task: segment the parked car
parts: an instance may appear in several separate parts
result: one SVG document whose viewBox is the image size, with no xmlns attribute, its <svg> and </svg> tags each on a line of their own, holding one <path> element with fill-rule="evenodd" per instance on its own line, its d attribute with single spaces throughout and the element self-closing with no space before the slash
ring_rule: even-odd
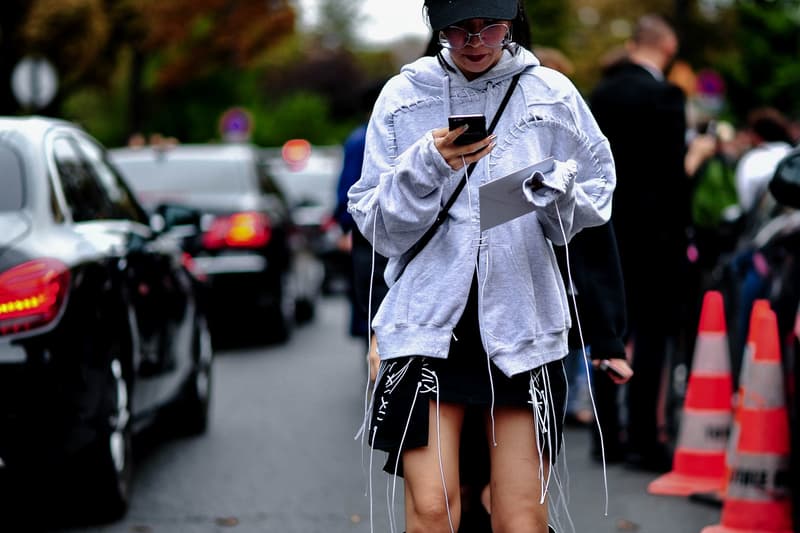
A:
<svg viewBox="0 0 800 533">
<path fill-rule="evenodd" d="M 335 146 L 308 146 L 308 153 L 306 158 L 298 162 L 284 159 L 281 149 L 263 149 L 270 172 L 285 192 L 296 223 L 312 251 L 322 262 L 324 273 L 321 290 L 326 294 L 335 294 L 346 293 L 349 289 L 351 281 L 351 262 L 348 248 L 341 228 L 333 216 L 337 201 L 337 188 L 339 175 L 341 171 L 343 154 L 341 147 Z"/>
<path fill-rule="evenodd" d="M 210 288 L 210 323 L 213 335 L 239 336 L 253 332 L 264 333 L 269 341 L 287 340 L 295 320 L 303 321 L 312 318 L 321 275 L 313 257 L 292 237 L 296 230 L 285 195 L 266 170 L 263 159 L 255 147 L 242 144 L 202 144 L 164 147 L 118 148 L 110 150 L 111 157 L 128 179 L 134 192 L 147 209 L 156 212 L 167 206 L 184 206 L 197 210 L 200 231 L 196 238 L 186 240 L 186 249 L 199 269 L 207 275 Z"/>
<path fill-rule="evenodd" d="M 25 518 L 32 520 L 47 514 L 42 495 L 58 487 L 64 492 L 53 494 L 53 503 L 72 494 L 92 513 L 113 519 L 125 513 L 129 500 L 132 469 L 132 436 L 166 414 L 186 432 L 201 433 L 207 428 L 211 388 L 213 353 L 206 317 L 202 282 L 189 270 L 180 246 L 166 231 L 154 231 L 145 212 L 107 156 L 105 148 L 76 125 L 51 118 L 0 118 L 0 371 L 0 467 L 34 486 L 37 515 Z M 19 495 L 16 484 L 7 491 Z"/>
</svg>

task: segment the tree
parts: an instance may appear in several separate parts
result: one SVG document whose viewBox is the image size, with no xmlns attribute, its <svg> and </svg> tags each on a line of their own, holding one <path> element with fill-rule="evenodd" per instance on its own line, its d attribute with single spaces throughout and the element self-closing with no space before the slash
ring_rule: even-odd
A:
<svg viewBox="0 0 800 533">
<path fill-rule="evenodd" d="M 569 3 L 558 0 L 525 0 L 524 5 L 531 29 L 532 42 L 536 45 L 553 47 L 563 49 L 572 10 Z"/>
<path fill-rule="evenodd" d="M 109 40 L 109 23 L 102 0 L 42 0 L 28 1 L 12 0 L 1 3 L 0 12 L 0 30 L 2 37 L 0 45 L 0 79 L 9 80 L 14 67 L 23 56 L 31 55 L 45 58 L 53 64 L 58 72 L 60 89 L 56 101 L 45 110 L 38 110 L 44 113 L 57 113 L 59 98 L 82 82 L 91 71 Z M 21 111 L 9 88 L 4 82 L 0 87 L 0 111 L 4 114 L 15 114 Z"/>
<path fill-rule="evenodd" d="M 800 100 L 797 95 L 800 84 L 800 67 L 797 62 L 800 52 L 800 3 L 796 0 L 737 0 L 732 7 L 736 20 L 733 39 L 740 46 L 720 51 L 715 59 L 721 72 L 727 81 L 730 106 L 740 118 L 749 110 L 756 106 L 769 105 L 794 116 L 800 116 Z"/>
<path fill-rule="evenodd" d="M 315 31 L 322 36 L 323 43 L 328 47 L 352 48 L 356 40 L 355 28 L 363 18 L 360 12 L 360 2 L 354 2 L 350 0 L 321 0 L 319 8 L 319 23 Z"/>
<path fill-rule="evenodd" d="M 188 124 L 214 124 L 214 117 L 206 115 L 239 103 L 235 100 L 240 84 L 248 85 L 250 78 L 246 72 L 257 67 L 263 55 L 294 31 L 295 12 L 287 0 L 118 0 L 111 3 L 111 13 L 118 44 L 116 58 L 127 58 L 128 128 L 130 132 L 148 129 L 149 122 L 158 116 L 158 122 L 171 122 L 162 113 L 166 109 L 176 116 L 188 118 L 181 129 L 197 135 L 206 133 L 209 128 L 202 128 L 199 133 Z"/>
<path fill-rule="evenodd" d="M 136 30 L 130 35 L 137 38 L 132 45 L 156 61 L 154 87 L 159 88 L 172 87 L 206 75 L 221 67 L 246 68 L 263 53 L 293 31 L 295 19 L 294 11 L 286 0 L 122 0 L 132 6 L 136 19 L 130 22 Z"/>
</svg>

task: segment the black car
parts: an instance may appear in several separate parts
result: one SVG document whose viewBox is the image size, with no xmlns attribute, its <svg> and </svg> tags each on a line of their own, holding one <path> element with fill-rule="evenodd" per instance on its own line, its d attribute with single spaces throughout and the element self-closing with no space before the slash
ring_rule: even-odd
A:
<svg viewBox="0 0 800 533">
<path fill-rule="evenodd" d="M 202 282 L 188 269 L 190 265 L 173 235 L 152 228 L 148 217 L 98 142 L 77 126 L 57 119 L 31 118 L 0 118 L 0 367 L 0 478 L 5 483 L 25 481 L 32 489 L 38 510 L 46 509 L 40 497 L 51 490 L 54 502 L 74 495 L 96 517 L 116 518 L 125 512 L 129 500 L 133 434 L 165 415 L 187 433 L 203 433 L 208 421 L 213 352 L 205 315 Z M 19 497 L 19 485 L 3 486 L 6 492 Z M 0 496 L 0 507 L 9 501 Z"/>
<path fill-rule="evenodd" d="M 186 206 L 199 212 L 200 234 L 194 239 L 187 239 L 186 249 L 199 269 L 207 275 L 210 288 L 210 322 L 215 338 L 245 336 L 257 331 L 268 341 L 282 341 L 287 339 L 296 320 L 311 319 L 319 283 L 313 256 L 295 240 L 296 228 L 283 192 L 268 173 L 263 158 L 255 147 L 244 144 L 203 144 L 111 149 L 110 156 L 127 178 L 134 192 L 147 208 L 157 212 L 165 206 Z"/>
</svg>

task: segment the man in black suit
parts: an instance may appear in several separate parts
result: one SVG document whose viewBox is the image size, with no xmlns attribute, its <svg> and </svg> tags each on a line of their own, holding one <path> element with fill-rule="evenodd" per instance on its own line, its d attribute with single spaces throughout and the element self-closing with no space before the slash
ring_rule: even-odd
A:
<svg viewBox="0 0 800 533">
<path fill-rule="evenodd" d="M 609 66 L 590 97 L 590 105 L 600 127 L 609 140 L 616 164 L 617 178 L 612 218 L 617 237 L 624 278 L 628 323 L 626 339 L 632 349 L 632 364 L 635 376 L 628 385 L 627 461 L 634 466 L 655 471 L 667 471 L 671 466 L 671 458 L 659 429 L 659 420 L 664 420 L 663 413 L 658 414 L 658 398 L 667 351 L 679 333 L 682 286 L 682 273 L 686 270 L 687 228 L 690 222 L 689 186 L 684 167 L 686 123 L 685 114 L 685 97 L 681 89 L 665 80 L 664 73 L 677 53 L 678 40 L 674 31 L 663 18 L 647 14 L 637 22 L 625 58 Z"/>
</svg>

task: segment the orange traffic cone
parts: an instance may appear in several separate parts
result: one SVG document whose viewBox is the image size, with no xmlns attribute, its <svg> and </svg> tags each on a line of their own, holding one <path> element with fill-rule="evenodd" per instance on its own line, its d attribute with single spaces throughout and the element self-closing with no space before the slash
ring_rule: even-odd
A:
<svg viewBox="0 0 800 533">
<path fill-rule="evenodd" d="M 790 443 L 787 411 L 784 394 L 784 382 L 776 317 L 773 311 L 754 308 L 751 333 L 755 350 L 743 380 L 739 405 L 735 417 L 738 423 L 738 436 L 734 434 L 736 450 L 731 456 L 720 524 L 703 528 L 702 533 L 792 533 L 791 503 L 788 488 Z"/>
<path fill-rule="evenodd" d="M 672 470 L 651 482 L 647 489 L 651 494 L 687 496 L 696 492 L 720 491 L 724 483 L 725 471 L 725 457 L 733 413 L 731 401 L 733 389 L 722 295 L 716 291 L 707 291 L 704 297 L 691 371 L 688 383 Z"/>
<path fill-rule="evenodd" d="M 700 491 L 694 492 L 689 496 L 695 500 L 716 505 L 722 507 L 724 496 L 727 489 L 727 483 L 734 465 L 739 433 L 740 423 L 738 416 L 741 399 L 745 390 L 744 385 L 748 380 L 750 366 L 755 356 L 756 344 L 756 333 L 757 329 L 756 322 L 763 311 L 771 311 L 769 301 L 765 299 L 757 299 L 752 307 L 748 329 L 748 335 L 742 358 L 742 363 L 739 375 L 739 385 L 734 395 L 733 408 L 734 413 L 727 450 L 725 457 L 725 474 L 723 478 L 723 485 L 721 489 L 708 492 Z"/>
<path fill-rule="evenodd" d="M 757 331 L 756 321 L 764 311 L 770 311 L 769 301 L 765 299 L 757 299 L 752 307 L 748 329 L 748 336 L 742 357 L 742 363 L 739 376 L 739 386 L 733 398 L 733 418 L 725 458 L 725 472 L 723 479 L 722 487 L 711 491 L 696 490 L 691 493 L 689 497 L 696 501 L 722 506 L 725 492 L 732 467 L 735 463 L 736 447 L 738 440 L 740 422 L 738 417 L 740 401 L 744 393 L 744 384 L 748 379 L 750 365 L 754 357 L 756 344 L 755 332 Z"/>
<path fill-rule="evenodd" d="M 769 301 L 765 299 L 757 299 L 752 307 L 748 329 L 748 335 L 747 340 L 742 357 L 742 363 L 739 375 L 739 383 L 737 391 L 734 397 L 734 417 L 729 444 L 726 465 L 729 472 L 734 458 L 738 442 L 740 425 L 739 415 L 743 397 L 746 389 L 745 384 L 750 381 L 750 368 L 756 356 L 759 328 L 758 323 L 762 318 L 763 312 L 772 312 Z M 730 476 L 726 475 L 726 479 Z"/>
</svg>

